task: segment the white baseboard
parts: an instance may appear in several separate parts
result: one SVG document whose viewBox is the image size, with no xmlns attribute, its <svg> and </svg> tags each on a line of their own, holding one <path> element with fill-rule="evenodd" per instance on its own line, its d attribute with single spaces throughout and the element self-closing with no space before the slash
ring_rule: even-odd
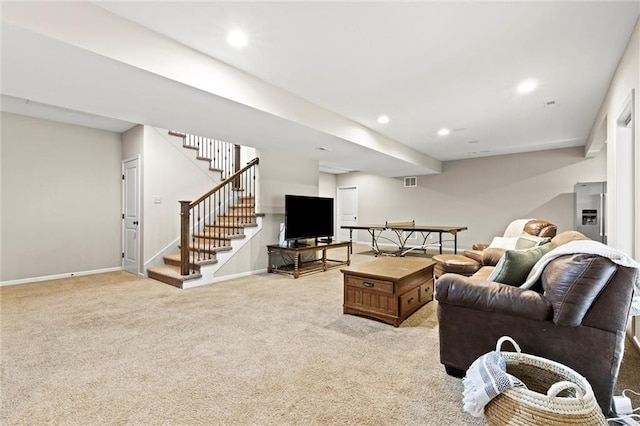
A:
<svg viewBox="0 0 640 426">
<path fill-rule="evenodd" d="M 255 275 L 268 272 L 266 268 L 263 269 L 239 273 L 216 278 L 209 282 L 200 282 L 190 285 L 190 281 L 185 281 L 183 289 L 192 288 L 207 285 L 225 281 L 237 278 L 245 277 L 246 276 Z"/>
<path fill-rule="evenodd" d="M 628 338 L 631 343 L 640 354 L 640 336 L 635 336 L 633 332 L 634 330 L 630 323 L 628 327 L 627 326 L 626 334 Z M 630 318 L 631 322 L 632 318 Z"/>
<path fill-rule="evenodd" d="M 6 286 L 39 282 L 73 277 L 76 276 L 81 276 L 92 275 L 110 272 L 121 271 L 123 267 L 115 267 L 111 268 L 107 268 L 94 270 L 75 272 L 66 273 L 46 276 L 34 277 L 22 279 L 5 281 L 0 282 L 0 286 Z"/>
</svg>

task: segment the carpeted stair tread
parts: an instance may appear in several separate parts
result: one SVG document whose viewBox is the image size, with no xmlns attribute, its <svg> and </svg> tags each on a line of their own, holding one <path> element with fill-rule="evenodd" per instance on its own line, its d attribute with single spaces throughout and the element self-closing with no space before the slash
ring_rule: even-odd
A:
<svg viewBox="0 0 640 426">
<path fill-rule="evenodd" d="M 195 239 L 196 238 L 226 240 L 242 239 L 246 237 L 246 235 L 242 233 L 228 234 L 212 233 L 208 232 L 206 233 L 202 233 L 194 234 Z"/>
<path fill-rule="evenodd" d="M 200 243 L 193 244 L 193 243 L 188 246 L 191 251 L 198 251 L 204 253 L 214 253 L 233 250 L 230 245 L 220 246 L 216 246 L 199 242 Z M 182 248 L 179 244 L 177 248 Z"/>
<path fill-rule="evenodd" d="M 165 264 L 160 266 L 148 268 L 147 271 L 149 278 L 150 278 L 169 284 L 182 289 L 184 281 L 201 278 L 203 276 L 199 273 L 192 273 L 188 275 L 180 275 L 180 268 L 177 266 Z"/>
<path fill-rule="evenodd" d="M 181 266 L 181 257 L 180 253 L 174 253 L 163 256 L 165 263 L 175 266 Z M 195 259 L 195 264 L 191 263 L 191 265 L 197 267 L 215 264 L 219 262 L 214 256 L 210 259 L 207 258 L 203 259 Z M 189 260 L 192 261 L 194 259 Z"/>
</svg>

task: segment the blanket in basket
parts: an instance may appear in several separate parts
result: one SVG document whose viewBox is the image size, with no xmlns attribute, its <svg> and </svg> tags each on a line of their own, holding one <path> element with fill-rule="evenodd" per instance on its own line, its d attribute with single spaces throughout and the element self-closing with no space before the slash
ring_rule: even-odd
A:
<svg viewBox="0 0 640 426">
<path fill-rule="evenodd" d="M 596 241 L 590 240 L 575 240 L 562 245 L 545 254 L 534 266 L 528 276 L 526 282 L 519 287 L 526 289 L 531 288 L 541 276 L 542 272 L 547 264 L 554 259 L 560 256 L 572 254 L 593 254 L 605 257 L 617 264 L 623 266 L 637 269 L 639 272 L 636 276 L 636 281 L 634 284 L 634 292 L 629 316 L 635 316 L 640 315 L 640 264 L 624 253 L 616 249 Z"/>
<path fill-rule="evenodd" d="M 519 379 L 511 375 L 506 372 L 506 362 L 504 356 L 497 351 L 493 351 L 483 355 L 474 361 L 467 371 L 467 373 L 463 380 L 464 389 L 463 392 L 463 410 L 476 417 L 483 416 L 485 406 L 494 398 L 504 391 L 514 387 L 527 387 Z"/>
</svg>

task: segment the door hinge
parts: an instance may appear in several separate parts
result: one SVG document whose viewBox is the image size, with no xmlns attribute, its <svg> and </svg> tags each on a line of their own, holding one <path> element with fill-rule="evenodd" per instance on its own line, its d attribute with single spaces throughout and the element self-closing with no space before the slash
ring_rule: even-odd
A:
<svg viewBox="0 0 640 426">
<path fill-rule="evenodd" d="M 125 255 L 124 251 L 122 254 L 122 258 L 124 259 Z"/>
<path fill-rule="evenodd" d="M 125 215 L 123 212 L 122 217 L 122 219 L 125 219 Z"/>
<path fill-rule="evenodd" d="M 125 176 L 123 173 L 122 178 L 122 180 L 125 180 Z"/>
</svg>

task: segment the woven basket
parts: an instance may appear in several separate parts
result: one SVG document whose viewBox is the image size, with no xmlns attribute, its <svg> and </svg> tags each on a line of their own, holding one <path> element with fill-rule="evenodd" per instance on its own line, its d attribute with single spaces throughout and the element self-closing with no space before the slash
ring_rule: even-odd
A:
<svg viewBox="0 0 640 426">
<path fill-rule="evenodd" d="M 521 353 L 520 347 L 510 337 L 504 336 L 498 340 L 496 348 L 506 360 L 507 372 L 523 382 L 528 388 L 510 388 L 491 400 L 485 408 L 485 417 L 489 425 L 520 425 L 524 426 L 539 425 L 551 426 L 556 425 L 608 425 L 595 398 L 592 388 L 585 378 L 569 368 L 556 362 L 535 356 Z M 506 341 L 511 341 L 517 352 L 501 352 L 501 346 Z"/>
</svg>

